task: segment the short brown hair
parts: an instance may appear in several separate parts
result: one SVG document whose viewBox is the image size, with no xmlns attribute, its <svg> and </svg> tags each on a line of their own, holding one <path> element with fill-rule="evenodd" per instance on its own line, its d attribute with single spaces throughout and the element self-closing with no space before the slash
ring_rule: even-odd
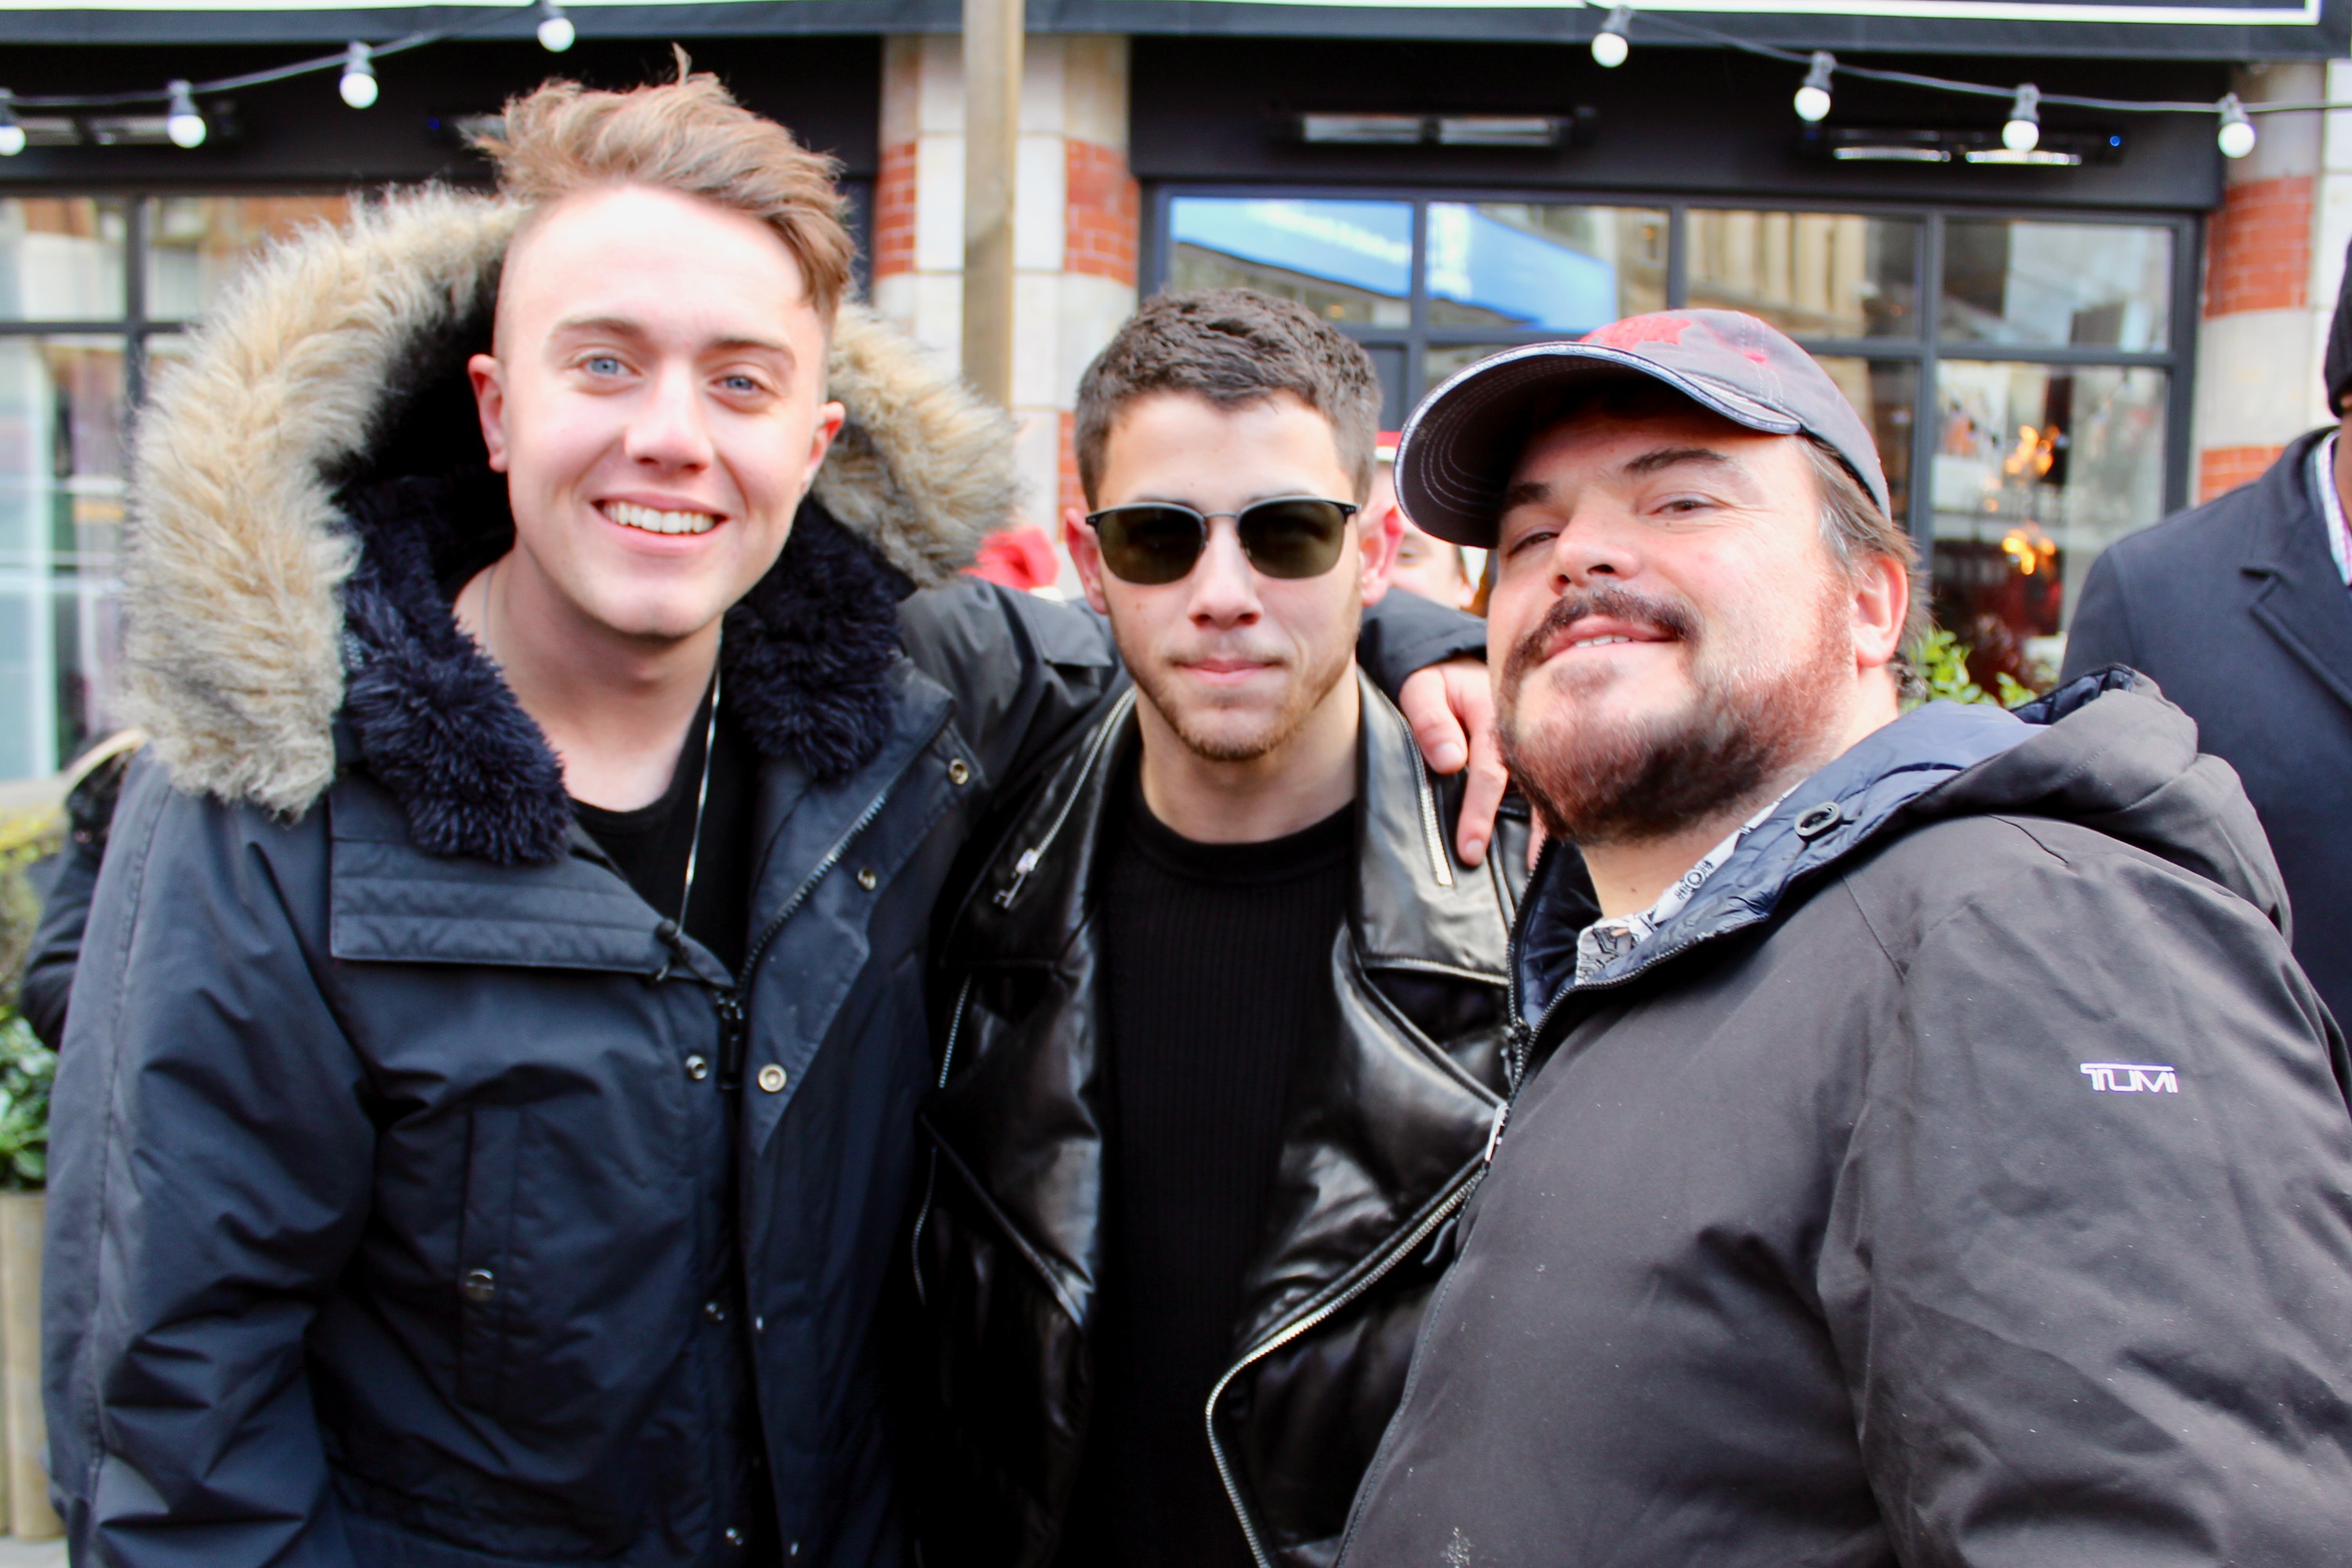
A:
<svg viewBox="0 0 2352 1568">
<path fill-rule="evenodd" d="M 1909 700 L 1925 695 L 1925 686 L 1913 657 L 1931 627 L 1927 597 L 1920 589 L 1917 549 L 1909 532 L 1895 524 L 1879 507 L 1840 457 L 1822 442 L 1807 436 L 1803 443 L 1822 509 L 1821 525 L 1825 543 L 1839 564 L 1851 574 L 1859 558 L 1874 556 L 1893 561 L 1902 567 L 1909 590 L 1906 624 L 1891 668 L 1903 699 Z"/>
<path fill-rule="evenodd" d="M 1285 393 L 1295 395 L 1331 424 L 1339 459 L 1361 501 L 1369 495 L 1375 463 L 1381 391 L 1373 365 L 1362 347 L 1301 305 L 1251 289 L 1227 289 L 1161 294 L 1145 303 L 1086 369 L 1077 391 L 1074 439 L 1080 482 L 1090 506 L 1097 496 L 1111 426 L 1126 405 L 1147 395 L 1171 392 L 1197 395 L 1222 410 L 1249 405 Z"/>
<path fill-rule="evenodd" d="M 633 184 L 696 197 L 755 218 L 777 233 L 801 270 L 808 301 L 829 328 L 850 287 L 855 245 L 844 223 L 836 160 L 803 149 L 786 128 L 742 107 L 710 73 L 690 73 L 681 50 L 677 79 L 625 91 L 591 90 L 569 80 L 551 80 L 505 104 L 502 129 L 477 138 L 477 145 L 496 162 L 501 192 L 537 211 L 586 190 Z"/>
</svg>

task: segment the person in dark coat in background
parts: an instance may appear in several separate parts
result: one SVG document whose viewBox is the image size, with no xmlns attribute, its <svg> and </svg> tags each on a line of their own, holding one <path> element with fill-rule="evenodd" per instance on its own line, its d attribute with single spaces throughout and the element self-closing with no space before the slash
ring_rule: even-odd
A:
<svg viewBox="0 0 2352 1568">
<path fill-rule="evenodd" d="M 2325 395 L 2341 422 L 2299 437 L 2260 479 L 2115 543 L 2091 567 L 2069 628 L 2062 679 L 2118 663 L 2146 673 L 2198 724 L 2200 747 L 2237 770 L 2271 842 L 2293 906 L 2295 955 L 2339 1021 L 2352 1016 L 2352 529 L 2346 523 L 2352 482 L 2352 268 L 2347 268 L 2324 358 Z"/>
<path fill-rule="evenodd" d="M 1939 701 L 1900 712 L 1898 649 L 1911 622 L 1911 542 L 1892 521 L 1871 436 L 1820 365 L 1760 321 L 1692 310 L 1626 320 L 1585 341 L 1504 353 L 1438 389 L 1407 426 L 1399 489 L 1424 528 L 1497 552 L 1489 644 L 1513 775 L 1555 835 L 1524 902 L 1511 952 L 1521 1080 L 1338 1559 L 1344 1568 L 1717 1568 L 2342 1563 L 2352 1538 L 2352 1138 L 2343 1042 L 2284 941 L 2285 897 L 2252 810 L 2226 764 L 2197 752 L 2194 725 L 2129 669 L 2088 674 L 2018 713 Z"/>
<path fill-rule="evenodd" d="M 31 938 L 19 993 L 19 1009 L 37 1037 L 54 1050 L 63 1042 L 72 985 L 89 912 L 112 819 L 126 773 L 146 737 L 136 729 L 118 731 L 90 747 L 71 767 L 65 805 L 67 838 L 47 871 L 41 918 Z"/>
<path fill-rule="evenodd" d="M 1005 780 L 1047 757 L 1118 681 L 1108 633 L 1086 614 L 955 575 L 1013 506 L 1008 425 L 844 295 L 852 252 L 830 166 L 698 75 L 623 94 L 553 83 L 507 105 L 495 155 L 504 195 L 410 192 L 278 248 L 204 327 L 141 418 L 126 578 L 126 689 L 151 742 L 127 778 L 93 894 L 54 1098 L 43 1347 L 52 1480 L 77 1562 L 117 1567 L 478 1568 L 486 1563 L 652 1568 L 856 1568 L 901 1561 L 877 1315 L 911 1200 L 915 1103 L 930 1072 L 921 977 L 933 907 L 967 836 Z"/>
</svg>

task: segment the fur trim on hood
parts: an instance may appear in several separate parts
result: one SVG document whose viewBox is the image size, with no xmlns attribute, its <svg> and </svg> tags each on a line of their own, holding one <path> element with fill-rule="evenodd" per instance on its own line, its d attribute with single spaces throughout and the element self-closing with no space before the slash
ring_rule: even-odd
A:
<svg viewBox="0 0 2352 1568">
<path fill-rule="evenodd" d="M 181 789 L 299 815 L 333 783 L 336 717 L 346 711 L 370 763 L 404 799 L 425 848 L 541 859 L 569 815 L 545 741 L 452 623 L 430 586 L 456 563 L 433 544 L 480 503 L 479 443 L 462 375 L 466 354 L 486 345 L 499 267 L 520 214 L 499 199 L 434 189 L 362 208 L 342 229 L 315 229 L 274 248 L 198 332 L 189 358 L 163 375 L 138 429 L 125 579 L 127 706 Z M 729 620 L 730 707 L 763 752 L 796 756 L 822 777 L 845 771 L 878 739 L 875 704 L 886 704 L 874 639 L 896 642 L 867 605 L 844 618 L 823 589 L 866 595 L 946 580 L 1011 513 L 1011 426 L 861 307 L 845 304 L 833 338 L 829 389 L 849 413 L 781 562 Z M 464 691 L 443 730 L 480 722 L 457 743 L 481 749 L 472 804 L 420 798 L 445 760 L 414 751 L 407 729 L 370 727 L 390 705 L 421 713 Z M 422 511 L 418 549 L 394 549 L 404 508 Z M 792 583 L 796 562 L 818 581 Z"/>
</svg>

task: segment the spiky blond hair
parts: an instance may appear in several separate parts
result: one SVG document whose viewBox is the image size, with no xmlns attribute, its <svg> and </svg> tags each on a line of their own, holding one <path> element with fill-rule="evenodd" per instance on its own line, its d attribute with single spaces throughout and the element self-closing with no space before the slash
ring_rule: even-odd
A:
<svg viewBox="0 0 2352 1568">
<path fill-rule="evenodd" d="M 712 74 L 691 72 L 684 51 L 678 50 L 677 79 L 625 91 L 593 90 L 568 80 L 551 80 L 506 103 L 501 130 L 477 137 L 477 145 L 496 162 L 501 192 L 538 212 L 582 191 L 635 184 L 693 196 L 752 217 L 774 231 L 798 263 L 808 300 L 828 329 L 850 288 L 855 245 L 845 225 L 836 160 L 803 148 L 785 127 L 741 107 Z"/>
</svg>

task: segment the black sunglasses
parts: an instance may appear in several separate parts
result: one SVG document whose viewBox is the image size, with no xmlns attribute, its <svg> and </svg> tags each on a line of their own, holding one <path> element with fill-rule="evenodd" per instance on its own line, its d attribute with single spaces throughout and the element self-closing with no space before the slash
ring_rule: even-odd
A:
<svg viewBox="0 0 2352 1568">
<path fill-rule="evenodd" d="M 1191 572 L 1206 548 L 1212 519 L 1232 516 L 1245 556 L 1255 570 L 1271 578 L 1295 580 L 1318 577 L 1337 564 L 1347 543 L 1347 524 L 1360 509 L 1352 503 L 1311 497 L 1287 497 L 1258 501 L 1234 513 L 1206 514 L 1173 502 L 1142 502 L 1109 508 L 1090 514 L 1086 521 L 1096 531 L 1105 567 L 1120 581 L 1142 586 L 1177 583 Z"/>
</svg>

